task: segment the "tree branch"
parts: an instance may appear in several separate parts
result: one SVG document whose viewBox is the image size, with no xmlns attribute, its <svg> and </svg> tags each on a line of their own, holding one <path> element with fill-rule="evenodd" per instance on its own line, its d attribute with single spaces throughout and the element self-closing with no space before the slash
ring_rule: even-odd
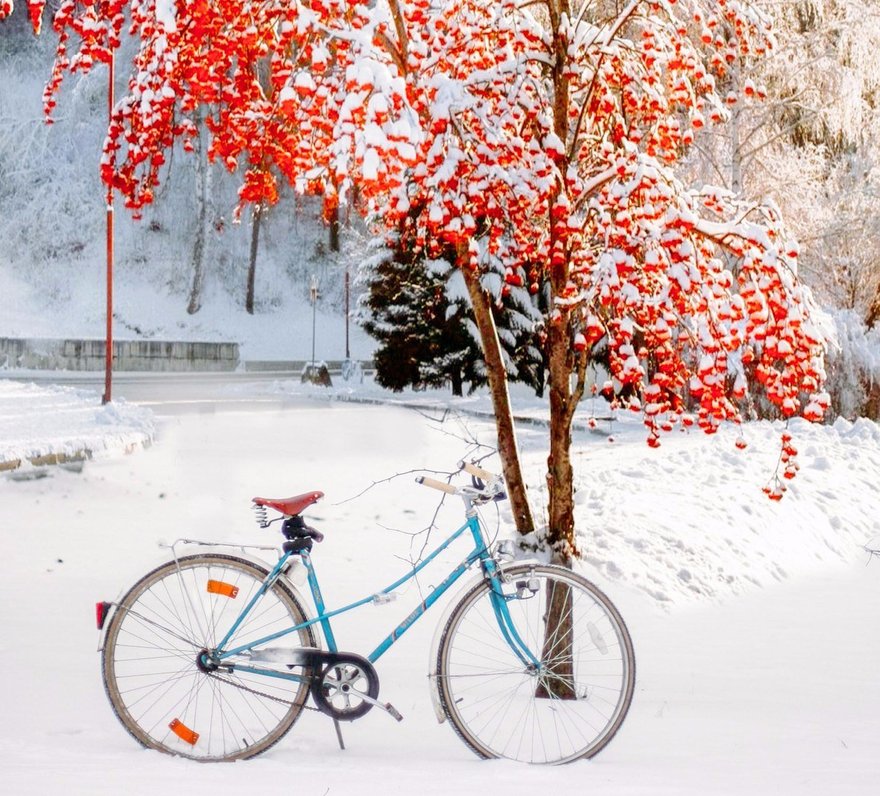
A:
<svg viewBox="0 0 880 796">
<path fill-rule="evenodd" d="M 380 34 L 380 38 L 388 48 L 390 53 L 398 65 L 401 69 L 401 74 L 406 74 L 406 65 L 408 58 L 408 38 L 405 24 L 405 20 L 400 5 L 399 0 L 388 0 L 389 9 L 394 23 L 398 39 L 399 46 L 399 50 L 394 48 L 393 44 L 384 34 Z"/>
</svg>

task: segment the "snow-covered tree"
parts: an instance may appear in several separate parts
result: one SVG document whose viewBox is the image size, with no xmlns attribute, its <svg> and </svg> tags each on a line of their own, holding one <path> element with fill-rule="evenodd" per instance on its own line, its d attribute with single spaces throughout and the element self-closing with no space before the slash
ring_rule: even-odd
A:
<svg viewBox="0 0 880 796">
<path fill-rule="evenodd" d="M 441 260 L 426 261 L 402 246 L 388 248 L 383 244 L 380 252 L 362 265 L 362 279 L 366 288 L 361 302 L 359 323 L 380 344 L 373 355 L 377 383 L 396 392 L 408 387 L 417 388 L 451 386 L 454 395 L 462 395 L 464 386 L 469 384 L 469 391 L 485 382 L 485 373 L 481 365 L 478 344 L 469 334 L 457 307 L 447 297 L 446 284 L 450 264 Z"/>
<path fill-rule="evenodd" d="M 767 20 L 746 0 L 616 0 L 516 2 L 512 0 L 389 0 L 382 2 L 318 0 L 303 4 L 221 2 L 189 5 L 147 0 L 129 6 L 132 34 L 140 41 L 127 97 L 118 102 L 105 147 L 103 174 L 137 208 L 152 200 L 166 151 L 175 140 L 192 138 L 194 110 L 207 107 L 212 157 L 243 169 L 242 202 L 276 201 L 279 178 L 332 197 L 354 184 L 390 230 L 396 230 L 415 202 L 425 207 L 412 234 L 430 257 L 436 248 L 451 248 L 468 290 L 483 346 L 514 517 L 520 530 L 532 530 L 509 409 L 504 361 L 491 308 L 497 297 L 483 278 L 492 257 L 504 262 L 506 282 L 538 291 L 547 284 L 550 302 L 546 322 L 551 414 L 547 542 L 560 562 L 578 553 L 574 529 L 571 426 L 592 344 L 604 339 L 613 377 L 639 394 L 651 445 L 659 444 L 659 431 L 693 421 L 709 432 L 741 413 L 737 403 L 752 376 L 783 415 L 822 416 L 822 340 L 810 321 L 811 300 L 797 278 L 797 254 L 774 207 L 740 203 L 723 189 L 688 190 L 670 168 L 723 104 L 716 83 L 735 62 L 770 50 Z M 47 106 L 64 70 L 87 69 L 117 46 L 126 2 L 64 4 L 54 18 L 62 40 Z M 695 419 L 686 410 L 686 399 L 698 402 Z M 81 37 L 69 52 L 69 30 Z M 781 497 L 781 481 L 767 491 Z"/>
<path fill-rule="evenodd" d="M 804 278 L 837 321 L 838 340 L 832 343 L 828 388 L 833 400 L 832 409 L 850 415 L 855 404 L 867 408 L 871 402 L 843 399 L 869 390 L 872 376 L 861 347 L 848 344 L 854 333 L 865 340 L 865 330 L 855 330 L 855 316 L 870 328 L 880 311 L 880 116 L 875 112 L 880 95 L 880 7 L 870 0 L 763 0 L 758 4 L 774 21 L 777 45 L 767 58 L 747 61 L 729 69 L 720 84 L 726 101 L 727 119 L 696 134 L 696 145 L 680 173 L 685 180 L 718 182 L 748 201 L 762 201 L 768 197 L 779 205 L 800 245 L 800 263 Z"/>
<path fill-rule="evenodd" d="M 880 211 L 877 163 L 880 156 L 880 116 L 875 112 L 880 96 L 880 7 L 872 0 L 759 0 L 758 5 L 773 21 L 778 45 L 768 57 L 731 65 L 719 83 L 726 102 L 722 122 L 699 131 L 684 176 L 721 185 L 748 200 L 771 199 L 779 205 L 801 245 L 800 260 L 805 276 L 825 304 L 856 309 L 866 318 L 880 278 Z"/>
<path fill-rule="evenodd" d="M 451 262 L 452 256 L 430 259 L 404 234 L 389 241 L 379 241 L 380 253 L 361 264 L 361 280 L 367 292 L 363 294 L 359 322 L 380 344 L 374 356 L 377 382 L 391 389 L 451 385 L 454 395 L 462 395 L 464 384 L 470 391 L 486 384 L 487 374 L 468 293 L 460 270 Z M 486 276 L 497 284 L 500 298 L 492 308 L 509 380 L 523 382 L 540 394 L 543 390 L 544 368 L 540 345 L 542 316 L 536 306 L 535 298 L 525 289 L 503 285 L 503 267 L 496 262 L 496 268 Z"/>
</svg>

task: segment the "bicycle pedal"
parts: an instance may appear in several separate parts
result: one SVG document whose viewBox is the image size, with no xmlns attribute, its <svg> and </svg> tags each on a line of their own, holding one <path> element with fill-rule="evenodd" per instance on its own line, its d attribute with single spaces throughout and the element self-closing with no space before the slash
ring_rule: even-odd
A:
<svg viewBox="0 0 880 796">
<path fill-rule="evenodd" d="M 400 722 L 403 720 L 403 716 L 395 709 L 391 703 L 386 703 L 382 706 L 388 714 L 393 717 L 396 721 Z"/>
</svg>

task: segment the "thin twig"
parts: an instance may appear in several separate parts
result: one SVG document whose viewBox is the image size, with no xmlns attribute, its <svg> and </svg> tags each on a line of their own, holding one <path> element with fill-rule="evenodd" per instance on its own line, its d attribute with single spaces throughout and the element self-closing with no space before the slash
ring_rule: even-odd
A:
<svg viewBox="0 0 880 796">
<path fill-rule="evenodd" d="M 420 414 L 428 420 L 437 424 L 437 430 L 446 435 L 461 440 L 473 449 L 467 453 L 465 458 L 470 456 L 478 450 L 483 449 L 489 451 L 478 459 L 480 461 L 496 453 L 498 447 L 493 447 L 479 441 L 471 431 L 463 415 L 459 412 L 448 408 L 443 411 L 442 417 L 438 419 L 416 409 Z M 442 427 L 449 417 L 454 420 L 462 433 L 455 433 Z"/>
<path fill-rule="evenodd" d="M 378 485 L 390 482 L 399 477 L 420 473 L 430 473 L 447 477 L 447 479 L 451 478 L 456 473 L 447 471 L 433 470 L 422 468 L 417 468 L 397 473 L 382 479 L 376 480 L 356 494 L 329 505 L 338 506 L 353 501 L 357 499 Z"/>
</svg>

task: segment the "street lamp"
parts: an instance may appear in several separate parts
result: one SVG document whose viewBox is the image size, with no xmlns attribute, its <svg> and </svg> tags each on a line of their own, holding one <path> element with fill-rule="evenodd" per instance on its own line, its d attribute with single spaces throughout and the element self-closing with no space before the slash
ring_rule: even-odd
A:
<svg viewBox="0 0 880 796">
<path fill-rule="evenodd" d="M 346 263 L 344 277 L 344 302 L 345 324 L 345 358 L 346 362 L 350 361 L 349 319 L 350 317 L 350 280 L 348 263 Z"/>
<path fill-rule="evenodd" d="M 317 278 L 313 275 L 310 281 L 310 299 L 313 310 L 312 337 L 312 345 L 310 366 L 314 371 L 315 367 L 316 323 L 316 309 L 318 297 L 318 285 Z"/>
</svg>

